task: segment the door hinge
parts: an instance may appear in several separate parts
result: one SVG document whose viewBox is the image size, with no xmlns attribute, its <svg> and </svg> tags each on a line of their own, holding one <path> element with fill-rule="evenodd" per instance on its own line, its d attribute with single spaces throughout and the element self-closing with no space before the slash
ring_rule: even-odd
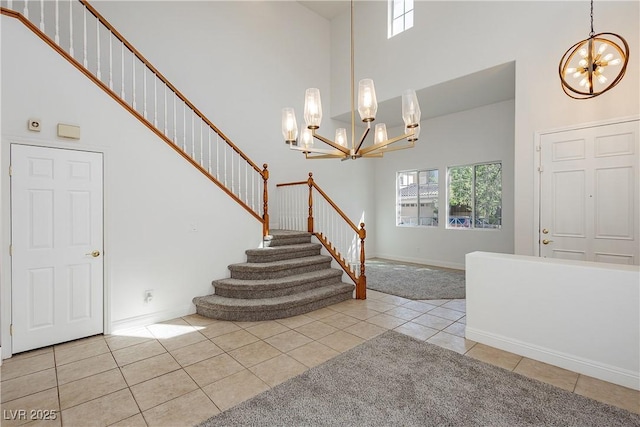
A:
<svg viewBox="0 0 640 427">
<path fill-rule="evenodd" d="M 14 335 L 13 334 L 13 324 L 10 324 L 10 336 Z"/>
<path fill-rule="evenodd" d="M 12 244 L 10 244 L 9 247 L 9 255 L 11 256 L 13 255 Z"/>
<path fill-rule="evenodd" d="M 12 176 L 12 167 L 10 164 L 9 169 L 9 176 Z"/>
<path fill-rule="evenodd" d="M 542 166 L 540 166 L 537 168 L 538 172 L 542 172 L 544 171 L 544 167 Z"/>
<path fill-rule="evenodd" d="M 541 150 L 541 146 L 539 145 L 538 144 L 535 148 L 536 152 L 540 152 Z"/>
</svg>

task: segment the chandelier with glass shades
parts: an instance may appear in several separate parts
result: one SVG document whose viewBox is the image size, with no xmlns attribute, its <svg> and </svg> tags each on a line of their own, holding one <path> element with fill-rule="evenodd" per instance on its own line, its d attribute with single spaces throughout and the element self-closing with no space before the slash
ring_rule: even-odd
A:
<svg viewBox="0 0 640 427">
<path fill-rule="evenodd" d="M 577 43 L 566 51 L 559 64 L 559 71 L 562 87 L 565 93 L 573 99 L 589 99 L 604 93 L 618 84 L 625 74 L 628 62 L 629 47 L 625 39 L 614 33 L 603 33 L 595 34 L 593 27 L 593 0 L 591 0 L 591 31 L 588 38 Z"/>
<path fill-rule="evenodd" d="M 282 113 L 282 130 L 285 141 L 291 149 L 301 151 L 307 159 L 339 158 L 343 160 L 365 157 L 382 157 L 384 153 L 413 147 L 418 138 L 420 131 L 419 125 L 421 113 L 416 94 L 414 90 L 405 90 L 402 95 L 402 115 L 405 126 L 404 134 L 393 138 L 388 138 L 385 123 L 375 124 L 373 144 L 364 146 L 365 139 L 370 131 L 377 112 L 378 105 L 373 80 L 369 79 L 361 79 L 358 86 L 358 112 L 366 127 L 359 141 L 355 140 L 354 45 L 353 25 L 354 19 L 354 4 L 352 0 L 351 7 L 351 145 L 348 141 L 346 128 L 337 128 L 335 134 L 335 139 L 331 140 L 316 133 L 320 126 L 322 118 L 322 108 L 319 88 L 308 88 L 305 93 L 304 114 L 305 127 L 300 134 L 300 141 L 298 141 L 298 128 L 294 108 L 283 108 Z M 326 144 L 332 148 L 320 148 L 314 147 L 314 138 Z M 406 139 L 408 143 L 401 145 L 391 145 Z"/>
</svg>

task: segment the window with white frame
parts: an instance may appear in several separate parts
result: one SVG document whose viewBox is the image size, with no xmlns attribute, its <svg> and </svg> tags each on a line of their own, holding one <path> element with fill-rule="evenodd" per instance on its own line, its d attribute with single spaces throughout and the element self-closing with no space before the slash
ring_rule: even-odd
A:
<svg viewBox="0 0 640 427">
<path fill-rule="evenodd" d="M 438 226 L 438 196 L 439 192 L 438 173 L 437 169 L 419 170 L 398 172 L 396 183 L 396 226 Z"/>
<path fill-rule="evenodd" d="M 414 15 L 414 0 L 388 0 L 388 39 L 400 33 L 413 27 Z"/>
<path fill-rule="evenodd" d="M 478 229 L 500 229 L 502 218 L 502 166 L 500 162 L 448 167 L 448 183 L 447 188 L 448 196 L 447 228 Z"/>
</svg>

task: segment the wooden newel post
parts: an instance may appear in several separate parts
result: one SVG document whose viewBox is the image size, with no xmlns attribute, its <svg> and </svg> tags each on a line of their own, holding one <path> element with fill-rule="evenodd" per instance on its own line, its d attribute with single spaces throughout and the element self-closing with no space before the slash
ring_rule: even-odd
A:
<svg viewBox="0 0 640 427">
<path fill-rule="evenodd" d="M 360 228 L 358 233 L 360 240 L 360 274 L 358 278 L 358 282 L 356 285 L 356 299 L 366 299 L 366 286 L 365 263 L 365 244 L 366 232 L 364 223 L 360 223 Z"/>
<path fill-rule="evenodd" d="M 262 178 L 263 176 L 263 238 L 269 234 L 269 225 L 268 202 L 268 181 L 269 175 L 268 166 L 265 162 L 263 165 Z"/>
<path fill-rule="evenodd" d="M 308 227 L 308 232 L 313 234 L 314 230 L 313 206 L 313 195 L 312 191 L 314 182 L 313 179 L 313 175 L 310 171 L 308 180 L 309 192 L 309 198 Z"/>
</svg>

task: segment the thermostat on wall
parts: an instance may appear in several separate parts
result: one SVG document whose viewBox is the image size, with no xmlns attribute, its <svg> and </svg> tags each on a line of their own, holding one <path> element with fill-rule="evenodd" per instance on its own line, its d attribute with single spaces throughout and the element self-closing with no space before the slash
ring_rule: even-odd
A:
<svg viewBox="0 0 640 427">
<path fill-rule="evenodd" d="M 80 127 L 72 125 L 64 124 L 58 124 L 57 129 L 57 135 L 60 137 L 79 140 L 80 138 Z"/>
</svg>

